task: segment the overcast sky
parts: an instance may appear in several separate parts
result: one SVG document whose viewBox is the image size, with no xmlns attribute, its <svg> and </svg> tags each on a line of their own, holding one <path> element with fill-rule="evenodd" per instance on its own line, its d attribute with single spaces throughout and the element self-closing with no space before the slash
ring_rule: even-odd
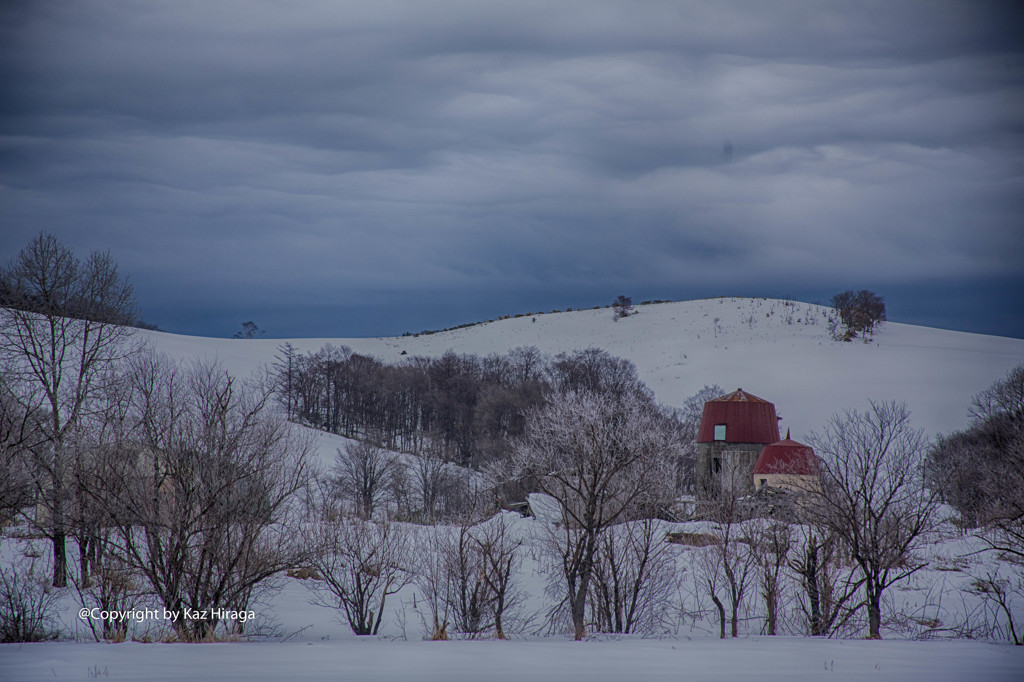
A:
<svg viewBox="0 0 1024 682">
<path fill-rule="evenodd" d="M 609 303 L 615 296 L 683 299 L 715 295 L 786 296 L 821 302 L 843 288 L 871 288 L 886 298 L 892 320 L 1024 337 L 1024 24 L 1013 3 L 924 1 L 510 1 L 176 2 L 3 2 L 0 17 L 0 261 L 6 262 L 40 230 L 52 232 L 81 253 L 108 248 L 132 280 L 146 319 L 169 331 L 226 336 L 251 319 L 273 336 L 391 335 L 522 312 Z"/>
</svg>

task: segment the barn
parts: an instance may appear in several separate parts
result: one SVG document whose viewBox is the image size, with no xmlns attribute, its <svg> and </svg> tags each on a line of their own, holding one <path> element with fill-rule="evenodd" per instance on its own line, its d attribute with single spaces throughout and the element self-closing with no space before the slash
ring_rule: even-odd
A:
<svg viewBox="0 0 1024 682">
<path fill-rule="evenodd" d="M 740 388 L 733 392 L 705 402 L 697 438 L 696 475 L 699 494 L 705 497 L 717 497 L 719 493 L 727 489 L 736 494 L 748 494 L 753 492 L 752 472 L 755 464 L 765 446 L 781 441 L 775 405 Z"/>
</svg>

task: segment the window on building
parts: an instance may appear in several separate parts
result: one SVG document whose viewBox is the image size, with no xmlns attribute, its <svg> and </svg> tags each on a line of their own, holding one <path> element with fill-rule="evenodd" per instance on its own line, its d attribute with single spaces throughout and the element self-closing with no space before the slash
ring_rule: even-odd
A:
<svg viewBox="0 0 1024 682">
<path fill-rule="evenodd" d="M 714 428 L 714 440 L 719 441 L 724 441 L 726 437 L 726 424 L 717 424 Z"/>
<path fill-rule="evenodd" d="M 720 473 L 722 468 L 721 459 L 716 456 L 713 460 L 713 473 Z"/>
<path fill-rule="evenodd" d="M 766 484 L 766 480 L 765 478 L 761 478 L 760 481 L 760 486 L 758 487 L 762 487 Z"/>
</svg>

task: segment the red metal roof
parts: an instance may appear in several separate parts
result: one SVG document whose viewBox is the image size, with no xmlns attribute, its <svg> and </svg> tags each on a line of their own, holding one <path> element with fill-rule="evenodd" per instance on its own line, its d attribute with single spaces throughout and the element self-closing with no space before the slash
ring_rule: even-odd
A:
<svg viewBox="0 0 1024 682">
<path fill-rule="evenodd" d="M 746 392 L 741 387 L 732 393 L 721 396 L 713 399 L 708 402 L 746 402 L 771 404 L 770 402 Z"/>
<path fill-rule="evenodd" d="M 698 435 L 697 442 L 714 442 L 715 426 L 724 424 L 726 428 L 724 443 L 773 443 L 780 440 L 777 417 L 774 404 L 739 389 L 734 392 L 714 399 L 705 403 Z"/>
<path fill-rule="evenodd" d="M 787 474 L 817 476 L 820 472 L 818 459 L 811 447 L 790 439 L 787 432 L 787 438 L 778 442 L 767 445 L 762 450 L 753 470 L 754 474 Z"/>
</svg>

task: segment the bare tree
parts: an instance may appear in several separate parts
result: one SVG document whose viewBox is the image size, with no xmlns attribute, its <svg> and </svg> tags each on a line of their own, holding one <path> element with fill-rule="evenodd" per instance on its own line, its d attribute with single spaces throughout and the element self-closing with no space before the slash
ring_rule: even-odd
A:
<svg viewBox="0 0 1024 682">
<path fill-rule="evenodd" d="M 588 393 L 571 392 L 553 397 L 550 404 L 529 416 L 525 437 L 515 444 L 514 453 L 519 474 L 534 477 L 542 491 L 559 501 L 563 516 L 559 533 L 557 562 L 565 581 L 566 595 L 576 639 L 583 639 L 586 631 L 586 603 L 602 532 L 612 525 L 655 509 L 665 486 L 671 485 L 670 458 L 678 448 L 675 434 L 663 428 L 663 420 L 649 405 L 630 392 L 617 401 L 613 396 Z"/>
<path fill-rule="evenodd" d="M 449 470 L 449 466 L 440 456 L 436 449 L 433 448 L 413 459 L 408 471 L 411 478 L 413 487 L 419 498 L 421 518 L 424 522 L 431 523 L 438 517 L 438 508 L 452 483 L 451 479 L 453 474 Z"/>
<path fill-rule="evenodd" d="M 277 352 L 272 368 L 276 375 L 278 386 L 278 398 L 285 407 L 287 418 L 290 420 L 297 416 L 298 390 L 300 383 L 300 375 L 301 359 L 295 346 L 289 342 L 285 342 L 277 347 Z"/>
<path fill-rule="evenodd" d="M 311 549 L 308 560 L 320 578 L 309 582 L 317 605 L 342 609 L 349 625 L 355 635 L 377 635 L 382 622 L 387 598 L 402 589 L 410 581 L 408 536 L 400 526 L 384 522 L 374 522 L 358 518 L 346 517 L 336 506 L 324 505 L 319 508 L 307 528 L 306 537 Z"/>
<path fill-rule="evenodd" d="M 13 517 L 33 501 L 32 473 L 30 456 L 32 451 L 41 445 L 42 436 L 38 423 L 41 415 L 38 410 L 27 407 L 31 401 L 22 396 L 13 395 L 18 386 L 6 379 L 6 372 L 0 366 L 0 473 L 0 520 Z"/>
<path fill-rule="evenodd" d="M 432 533 L 430 541 L 421 545 L 416 581 L 423 593 L 430 615 L 430 623 L 423 619 L 431 639 L 448 639 L 454 632 L 474 639 L 492 631 L 497 638 L 506 639 L 509 626 L 516 627 L 523 596 L 516 574 L 521 563 L 519 549 L 521 541 L 513 537 L 507 518 L 502 514 L 477 523 L 467 522 L 455 527 L 436 527 Z"/>
<path fill-rule="evenodd" d="M 652 633 L 665 623 L 666 612 L 677 589 L 676 569 L 673 549 L 666 541 L 666 533 L 659 520 L 647 518 L 610 527 L 601 534 L 592 587 L 591 607 L 597 628 L 606 632 L 631 633 Z"/>
<path fill-rule="evenodd" d="M 808 439 L 821 459 L 822 479 L 820 488 L 808 490 L 811 500 L 807 510 L 814 524 L 826 529 L 845 545 L 863 577 L 870 638 L 880 638 L 882 596 L 887 588 L 924 567 L 928 562 L 915 558 L 914 553 L 932 527 L 937 496 L 923 485 L 925 442 L 922 432 L 913 428 L 905 404 L 893 402 L 871 402 L 869 411 L 861 412 L 853 410 L 831 417 L 822 432 L 814 434 Z"/>
<path fill-rule="evenodd" d="M 1006 634 L 1013 645 L 1024 645 L 1024 632 L 1018 632 L 1019 621 L 1015 616 L 1015 597 L 1024 592 L 1024 577 L 1018 575 L 1011 579 L 999 575 L 998 571 L 988 570 L 981 576 L 975 576 L 968 591 L 980 596 L 985 602 L 994 605 L 996 609 L 1006 620 Z M 992 630 L 997 631 L 998 627 Z"/>
<path fill-rule="evenodd" d="M 721 567 L 720 561 L 722 554 L 718 552 L 712 552 L 710 548 L 705 548 L 697 554 L 697 570 L 695 574 L 696 588 L 698 592 L 706 589 L 707 593 L 714 605 L 718 618 L 720 640 L 727 637 L 726 631 L 727 619 L 725 603 L 721 594 L 725 581 L 725 574 Z"/>
<path fill-rule="evenodd" d="M 247 321 L 242 323 L 240 329 L 233 334 L 232 339 L 244 339 L 249 340 L 257 338 L 264 335 L 265 331 L 261 329 L 252 321 Z"/>
<path fill-rule="evenodd" d="M 70 577 L 83 607 L 98 608 L 101 613 L 121 612 L 133 609 L 150 598 L 141 575 L 118 551 L 116 532 L 118 521 L 109 503 L 133 492 L 122 487 L 123 479 L 106 475 L 111 471 L 116 471 L 139 450 L 133 431 L 136 425 L 131 410 L 129 377 L 125 372 L 103 381 L 104 392 L 92 402 L 91 408 L 73 435 L 71 445 L 76 453 L 72 470 L 73 485 L 69 515 L 79 551 L 80 575 Z M 100 619 L 88 618 L 87 624 L 96 640 L 123 641 L 128 635 L 128 622 L 111 617 Z"/>
<path fill-rule="evenodd" d="M 339 493 L 354 502 L 358 514 L 364 519 L 372 519 L 375 510 L 384 499 L 391 488 L 391 484 L 394 473 L 399 464 L 394 455 L 370 442 L 363 441 L 346 444 L 343 450 L 339 450 L 333 470 L 333 480 Z"/>
<path fill-rule="evenodd" d="M 455 591 L 450 563 L 451 549 L 450 529 L 440 527 L 437 532 L 430 533 L 426 541 L 416 543 L 414 581 L 421 591 L 422 599 L 414 598 L 413 607 L 422 617 L 427 636 L 432 640 L 450 640 L 449 629 L 452 625 L 453 611 L 451 596 Z"/>
<path fill-rule="evenodd" d="M 309 481 L 307 458 L 313 443 L 268 409 L 273 391 L 267 383 L 240 382 L 214 364 L 177 365 L 148 354 L 134 360 L 132 374 L 134 432 L 139 441 L 124 448 L 119 458 L 110 458 L 102 476 L 122 492 L 104 500 L 117 526 L 118 556 L 141 573 L 166 609 L 180 613 L 187 608 L 201 613 L 215 607 L 244 611 L 253 600 L 255 591 L 281 570 L 300 564 L 306 550 L 296 535 L 300 498 Z M 180 638 L 195 641 L 210 637 L 223 619 L 212 615 L 204 619 L 177 618 L 172 624 Z"/>
<path fill-rule="evenodd" d="M 518 621 L 518 611 L 524 600 L 522 588 L 516 577 L 522 562 L 521 550 L 522 540 L 514 538 L 507 514 L 498 514 L 493 518 L 478 525 L 474 530 L 472 536 L 480 555 L 481 575 L 484 584 L 488 611 L 493 622 L 495 638 L 506 639 L 509 625 Z"/>
<path fill-rule="evenodd" d="M 855 577 L 852 572 L 839 565 L 839 541 L 826 530 L 819 529 L 813 526 L 802 525 L 796 527 L 793 551 L 789 555 L 787 566 L 799 579 L 804 595 L 800 603 L 806 617 L 807 631 L 811 636 L 830 636 L 844 629 L 862 604 L 854 599 L 865 579 Z"/>
<path fill-rule="evenodd" d="M 11 379 L 32 386 L 25 409 L 35 410 L 37 394 L 47 415 L 39 422 L 46 444 L 35 449 L 34 465 L 39 474 L 37 491 L 45 513 L 41 526 L 53 544 L 53 585 L 66 586 L 67 563 L 65 549 L 68 528 L 66 487 L 74 453 L 68 451 L 68 441 L 108 369 L 133 351 L 129 341 L 138 316 L 131 285 L 119 273 L 109 253 L 93 252 L 84 263 L 52 235 L 39 233 L 0 274 L 0 287 L 4 292 L 4 307 L 0 307 L 0 355 L 7 359 Z"/>
<path fill-rule="evenodd" d="M 59 634 L 59 619 L 57 615 L 61 593 L 48 588 L 47 579 L 37 571 L 35 559 L 22 557 L 9 566 L 0 566 L 0 643 L 42 641 L 56 639 Z"/>
<path fill-rule="evenodd" d="M 778 632 L 778 618 L 784 583 L 782 570 L 786 565 L 792 542 L 791 536 L 792 532 L 788 525 L 775 521 L 761 521 L 752 527 L 750 547 L 754 557 L 761 596 L 765 606 L 766 616 L 763 633 L 775 636 Z"/>
<path fill-rule="evenodd" d="M 478 545 L 474 540 L 471 524 L 464 524 L 442 536 L 443 540 L 441 547 L 444 555 L 448 578 L 446 582 L 449 588 L 444 598 L 449 602 L 449 607 L 452 614 L 454 631 L 473 638 L 483 633 L 487 627 L 488 595 L 483 558 Z"/>
<path fill-rule="evenodd" d="M 685 400 L 682 407 L 675 410 L 673 417 L 679 425 L 682 448 L 677 461 L 676 480 L 677 492 L 693 493 L 696 485 L 696 454 L 697 448 L 696 441 L 705 403 L 726 393 L 721 387 L 716 385 L 705 385 L 702 389 Z"/>
<path fill-rule="evenodd" d="M 749 529 L 741 525 L 743 511 L 737 479 L 745 473 L 745 466 L 736 466 L 722 469 L 722 492 L 705 507 L 714 524 L 710 533 L 716 540 L 701 553 L 704 577 L 708 592 L 718 611 L 720 622 L 720 637 L 725 638 L 725 607 L 728 602 L 730 619 L 730 632 L 732 637 L 738 637 L 740 609 L 755 578 L 756 555 L 753 549 Z M 725 600 L 719 595 L 724 590 Z"/>
<path fill-rule="evenodd" d="M 634 307 L 631 297 L 623 295 L 619 295 L 612 304 L 612 307 L 614 311 L 614 317 L 616 321 L 621 318 L 628 317 L 634 313 Z"/>
<path fill-rule="evenodd" d="M 582 392 L 606 395 L 618 400 L 630 397 L 649 404 L 654 404 L 653 394 L 640 378 L 635 365 L 627 359 L 615 357 L 600 349 L 591 347 L 568 354 L 562 353 L 555 357 L 550 366 L 548 372 L 551 387 L 556 393 Z"/>
</svg>

